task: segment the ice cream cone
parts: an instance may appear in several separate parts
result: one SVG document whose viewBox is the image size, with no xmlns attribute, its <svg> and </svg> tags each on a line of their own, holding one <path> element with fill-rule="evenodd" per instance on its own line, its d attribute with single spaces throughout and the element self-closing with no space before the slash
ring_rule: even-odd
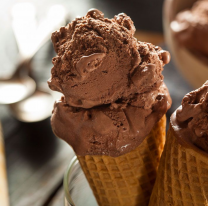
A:
<svg viewBox="0 0 208 206">
<path fill-rule="evenodd" d="M 150 43 L 138 41 L 134 36 L 135 28 L 132 19 L 123 12 L 110 19 L 105 18 L 103 13 L 96 9 L 90 9 L 85 16 L 77 18 L 67 25 L 54 32 L 51 38 L 57 55 L 52 59 L 53 66 L 48 84 L 51 89 L 63 93 L 63 97 L 55 102 L 51 120 L 51 124 L 55 135 L 68 143 L 73 149 L 77 156 L 100 206 L 135 205 L 148 205 L 153 186 L 156 176 L 160 158 L 164 146 L 165 136 L 166 112 L 170 108 L 172 101 L 162 75 L 163 67 L 170 62 L 170 53 Z"/>
<path fill-rule="evenodd" d="M 198 150 L 193 146 L 193 148 L 187 145 L 181 144 L 181 140 L 176 134 L 171 125 L 168 132 L 166 144 L 163 152 L 158 170 L 158 173 L 154 188 L 151 197 L 150 201 L 149 206 L 168 206 L 166 205 L 175 206 L 208 206 L 208 158 L 205 152 Z"/>
<path fill-rule="evenodd" d="M 166 116 L 164 115 L 161 120 L 157 123 L 150 133 L 140 145 L 134 150 L 128 153 L 118 157 L 113 157 L 101 155 L 94 155 L 78 156 L 79 161 L 87 179 L 100 206 L 117 206 L 132 205 L 130 206 L 139 205 L 144 206 L 148 204 L 157 173 L 159 162 L 164 145 L 165 140 L 165 136 Z"/>
</svg>

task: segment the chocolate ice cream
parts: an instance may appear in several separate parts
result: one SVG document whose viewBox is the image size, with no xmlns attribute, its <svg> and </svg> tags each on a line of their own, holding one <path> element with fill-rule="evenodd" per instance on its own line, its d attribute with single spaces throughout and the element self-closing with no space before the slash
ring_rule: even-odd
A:
<svg viewBox="0 0 208 206">
<path fill-rule="evenodd" d="M 164 83 L 162 74 L 163 66 L 169 62 L 170 58 L 169 53 L 156 46 L 149 43 L 137 41 L 134 37 L 135 29 L 133 22 L 126 14 L 122 13 L 111 19 L 104 18 L 104 14 L 96 9 L 92 9 L 83 17 L 77 18 L 66 26 L 53 33 L 51 38 L 57 55 L 52 61 L 54 65 L 51 72 L 51 78 L 48 82 L 51 89 L 63 93 L 61 100 L 55 103 L 51 121 L 54 133 L 72 146 L 77 155 L 107 155 L 115 157 L 126 153 L 136 148 L 171 106 L 171 101 L 167 87 Z"/>
<path fill-rule="evenodd" d="M 193 51 L 194 52 L 201 54 L 207 57 L 208 57 L 208 0 L 200 0 L 196 2 L 190 10 L 189 9 L 182 11 L 178 13 L 175 19 L 171 24 L 171 28 L 174 34 L 174 35 L 181 46 L 185 47 Z"/>
<path fill-rule="evenodd" d="M 171 121 L 173 129 L 182 140 L 182 144 L 186 144 L 186 146 L 191 144 L 195 145 L 196 147 L 206 152 L 208 152 L 208 80 L 202 87 L 196 90 L 189 93 L 183 98 L 182 103 L 182 104 L 171 117 Z"/>
</svg>

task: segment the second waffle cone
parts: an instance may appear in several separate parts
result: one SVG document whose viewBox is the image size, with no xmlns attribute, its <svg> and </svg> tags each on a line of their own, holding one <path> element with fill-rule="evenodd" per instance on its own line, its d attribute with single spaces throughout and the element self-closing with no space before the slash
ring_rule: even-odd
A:
<svg viewBox="0 0 208 206">
<path fill-rule="evenodd" d="M 166 144 L 161 159 L 158 171 L 158 175 L 155 184 L 151 197 L 149 206 L 168 206 L 166 205 L 175 206 L 208 206 L 208 158 L 203 154 L 191 148 L 185 147 L 180 144 L 173 130 L 171 124 L 168 132 Z"/>
<path fill-rule="evenodd" d="M 100 206 L 122 206 L 127 205 L 134 206 L 139 205 L 144 206 L 148 205 L 150 196 L 153 188 L 157 173 L 159 162 L 164 145 L 165 139 L 166 118 L 165 114 L 161 119 L 155 126 L 150 133 L 138 147 L 134 150 L 128 153 L 118 157 L 113 157 L 101 155 L 97 155 L 92 156 L 88 155 L 84 156 L 78 156 L 79 161 L 87 179 L 99 205 Z"/>
</svg>

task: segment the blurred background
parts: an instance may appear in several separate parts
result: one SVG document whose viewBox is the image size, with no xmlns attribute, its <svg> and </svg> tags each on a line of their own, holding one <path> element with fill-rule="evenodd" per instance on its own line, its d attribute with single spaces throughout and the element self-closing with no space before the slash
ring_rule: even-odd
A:
<svg viewBox="0 0 208 206">
<path fill-rule="evenodd" d="M 53 135 L 50 125 L 50 117 L 54 100 L 59 98 L 60 94 L 49 91 L 46 83 L 50 76 L 50 71 L 52 67 L 51 59 L 56 55 L 50 40 L 50 34 L 61 26 L 65 25 L 76 17 L 85 15 L 90 8 L 96 8 L 104 12 L 105 17 L 111 18 L 117 14 L 123 12 L 130 16 L 134 22 L 137 30 L 136 35 L 138 40 L 152 43 L 168 50 L 163 31 L 163 0 L 70 0 L 30 0 L 24 1 L 8 0 L 6 1 L 0 1 L 0 66 L 0 121 L 2 125 L 2 133 L 1 137 L 4 141 L 0 141 L 1 146 L 4 142 L 5 150 L 6 168 L 4 168 L 5 162 L 0 165 L 1 175 L 8 178 L 8 195 L 10 199 L 10 205 L 21 206 L 35 205 L 40 206 L 53 205 L 63 205 L 63 193 L 62 182 L 63 174 L 73 154 L 71 148 Z M 183 96 L 192 89 L 177 69 L 172 59 L 169 64 L 165 66 L 163 73 L 173 101 L 172 109 L 168 112 L 168 116 L 179 106 Z M 2 147 L 0 155 L 3 155 L 4 151 Z M 6 191 L 7 184 L 5 180 L 4 187 Z M 7 198 L 6 192 L 3 197 Z"/>
</svg>

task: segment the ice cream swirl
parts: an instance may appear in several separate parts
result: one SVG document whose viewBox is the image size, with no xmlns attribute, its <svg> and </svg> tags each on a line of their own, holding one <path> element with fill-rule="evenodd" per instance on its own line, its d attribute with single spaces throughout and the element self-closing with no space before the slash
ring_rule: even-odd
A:
<svg viewBox="0 0 208 206">
<path fill-rule="evenodd" d="M 187 94 L 183 99 L 182 102 L 182 106 L 177 109 L 176 114 L 176 118 L 178 125 L 182 128 L 181 133 L 182 131 L 182 135 L 187 136 L 183 138 L 189 138 L 189 142 L 190 140 L 194 145 L 203 150 L 207 152 L 208 152 L 208 81 L 206 81 L 200 88 Z"/>
</svg>

